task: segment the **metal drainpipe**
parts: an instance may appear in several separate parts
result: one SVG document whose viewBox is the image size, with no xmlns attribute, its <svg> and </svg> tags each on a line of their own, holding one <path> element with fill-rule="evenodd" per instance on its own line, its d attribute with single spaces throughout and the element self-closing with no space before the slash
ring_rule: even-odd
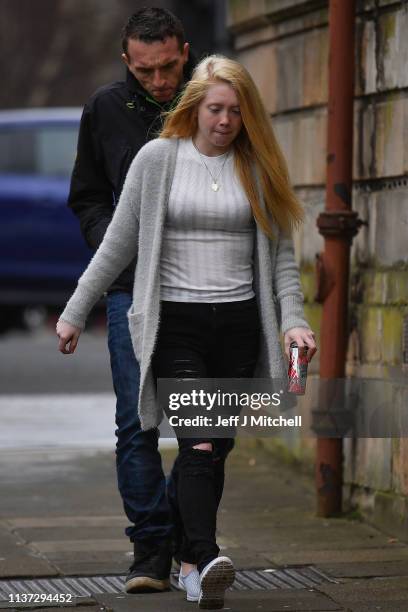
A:
<svg viewBox="0 0 408 612">
<path fill-rule="evenodd" d="M 317 225 L 324 238 L 324 253 L 317 256 L 317 267 L 318 287 L 316 299 L 324 305 L 321 328 L 320 364 L 320 378 L 325 379 L 344 378 L 347 343 L 347 316 L 349 269 L 351 241 L 361 224 L 356 212 L 351 210 L 354 75 L 355 64 L 354 45 L 355 0 L 329 0 L 329 85 L 326 207 L 317 220 Z M 318 437 L 317 442 L 316 479 L 317 495 L 317 512 L 319 516 L 328 516 L 340 513 L 342 508 L 342 438 Z M 321 395 L 319 400 L 327 403 L 331 400 Z"/>
</svg>

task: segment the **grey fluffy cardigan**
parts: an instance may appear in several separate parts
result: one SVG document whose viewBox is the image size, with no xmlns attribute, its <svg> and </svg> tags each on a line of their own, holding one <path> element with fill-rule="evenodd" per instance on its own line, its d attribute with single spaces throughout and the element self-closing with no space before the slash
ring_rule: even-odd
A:
<svg viewBox="0 0 408 612">
<path fill-rule="evenodd" d="M 156 427 L 162 419 L 162 412 L 156 400 L 156 391 L 152 373 L 151 362 L 159 327 L 160 309 L 160 256 L 166 209 L 176 162 L 178 139 L 155 139 L 145 145 L 134 158 L 127 175 L 121 196 L 112 219 L 101 244 L 78 282 L 77 288 L 67 304 L 60 319 L 84 329 L 86 318 L 91 309 L 123 269 L 137 256 L 137 261 L 133 292 L 133 304 L 128 313 L 129 328 L 136 358 L 140 365 L 141 375 L 138 407 L 142 428 L 146 430 Z M 294 327 L 309 327 L 303 315 L 303 297 L 300 286 L 298 266 L 295 261 L 292 241 L 280 235 L 278 228 L 273 229 L 276 239 L 270 240 L 257 224 L 254 254 L 254 287 L 259 309 L 262 328 L 262 340 L 256 375 L 260 377 L 284 378 L 286 369 L 280 342 L 279 324 L 283 333 Z"/>
</svg>

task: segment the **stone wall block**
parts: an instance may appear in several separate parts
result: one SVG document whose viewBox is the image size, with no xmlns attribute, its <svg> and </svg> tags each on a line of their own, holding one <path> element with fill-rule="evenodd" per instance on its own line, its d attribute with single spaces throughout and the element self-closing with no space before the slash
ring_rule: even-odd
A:
<svg viewBox="0 0 408 612">
<path fill-rule="evenodd" d="M 320 189 L 312 189 L 307 194 L 306 190 L 298 190 L 297 194 L 303 205 L 305 213 L 305 219 L 298 232 L 299 238 L 299 247 L 301 254 L 301 259 L 304 265 L 312 266 L 314 269 L 316 255 L 324 250 L 324 241 L 323 236 L 319 233 L 316 222 L 319 215 L 324 209 L 325 205 L 325 192 Z"/>
<path fill-rule="evenodd" d="M 379 103 L 375 108 L 372 103 L 355 102 L 353 167 L 354 179 L 360 179 L 400 176 L 408 172 L 408 149 L 406 145 L 408 138 L 408 97 L 402 96 Z M 326 108 L 319 108 L 274 117 L 272 122 L 277 136 L 287 159 L 292 181 L 295 186 L 324 185 L 326 177 L 327 119 Z"/>
<path fill-rule="evenodd" d="M 391 267 L 396 265 L 405 267 L 408 262 L 407 236 L 408 232 L 408 188 L 402 184 L 400 187 L 368 193 L 355 191 L 353 195 L 353 209 L 357 211 L 361 219 L 368 221 L 368 227 L 364 226 L 360 229 L 352 244 L 352 263 L 358 263 L 369 264 L 373 267 Z M 390 296 L 386 299 L 398 303 L 405 303 L 406 289 L 402 286 L 405 282 L 405 274 L 393 277 L 394 287 Z"/>
<path fill-rule="evenodd" d="M 359 438 L 355 450 L 355 469 L 354 482 L 359 485 L 385 491 L 391 490 L 392 484 L 391 470 L 392 464 L 392 438 Z"/>
<path fill-rule="evenodd" d="M 356 22 L 356 36 L 355 40 L 356 48 L 355 83 L 355 91 L 356 95 L 367 94 L 372 93 L 376 91 L 377 70 L 376 61 L 376 30 L 374 20 L 361 19 Z"/>
<path fill-rule="evenodd" d="M 386 177 L 387 176 L 397 176 L 408 172 L 408 154 L 407 145 L 408 123 L 408 97 L 399 97 L 395 99 L 390 98 L 383 102 L 377 104 L 377 109 L 375 127 L 375 162 L 376 176 Z"/>
<path fill-rule="evenodd" d="M 404 305 L 408 305 L 408 270 L 390 270 L 387 275 L 387 301 L 389 304 Z"/>
<path fill-rule="evenodd" d="M 229 0 L 227 4 L 227 26 L 229 27 L 238 26 L 256 18 L 264 15 L 266 9 L 264 0 L 258 0 L 254 2 L 250 0 Z"/>
<path fill-rule="evenodd" d="M 300 4 L 304 4 L 304 0 L 228 0 L 227 5 L 227 26 L 240 29 L 247 24 L 256 24 L 258 27 L 269 22 L 268 16 L 276 15 L 279 12 L 293 8 Z"/>
<path fill-rule="evenodd" d="M 298 471 L 301 464 L 302 472 L 307 472 L 312 478 L 314 474 L 314 468 L 316 453 L 316 442 L 315 438 L 298 437 L 296 440 L 288 440 L 275 437 L 271 438 L 264 437 L 261 441 L 262 446 L 280 460 L 285 463 L 294 465 Z M 303 416 L 302 418 L 302 427 L 303 425 Z"/>
<path fill-rule="evenodd" d="M 406 541 L 408 537 L 408 499 L 402 496 L 398 496 L 393 493 L 385 493 L 380 491 L 374 493 L 374 511 L 370 519 L 379 529 L 394 535 L 402 541 Z"/>
<path fill-rule="evenodd" d="M 382 308 L 378 307 L 370 307 L 364 306 L 359 309 L 359 328 L 361 332 L 360 336 L 361 342 L 361 359 L 363 362 L 374 363 L 378 363 L 381 361 L 382 349 L 383 324 L 382 317 Z"/>
<path fill-rule="evenodd" d="M 403 312 L 401 308 L 391 307 L 385 307 L 383 310 L 383 325 L 382 348 L 382 361 L 387 364 L 394 365 L 400 364 L 402 361 L 402 346 L 403 324 Z"/>
<path fill-rule="evenodd" d="M 396 264 L 404 264 L 408 263 L 407 237 L 408 229 L 408 188 L 401 187 L 396 189 L 389 190 L 385 189 L 376 193 L 369 209 L 369 257 L 379 265 L 386 266 L 392 266 Z"/>
<path fill-rule="evenodd" d="M 277 97 L 277 103 L 276 112 L 293 108 L 299 108 L 303 106 L 303 80 L 304 60 L 303 53 L 305 46 L 304 40 L 305 34 L 284 39 L 279 41 L 276 45 L 277 77 L 276 87 L 278 92 Z"/>
<path fill-rule="evenodd" d="M 393 4 L 395 4 L 395 0 L 379 0 L 379 6 L 387 6 Z"/>
<path fill-rule="evenodd" d="M 240 61 L 246 66 L 258 87 L 268 110 L 271 114 L 295 108 L 302 108 L 327 102 L 328 94 L 328 35 L 327 30 L 318 29 L 309 31 L 241 50 L 239 56 Z"/>
<path fill-rule="evenodd" d="M 344 484 L 349 483 L 353 483 L 355 480 L 355 471 L 356 467 L 355 462 L 355 455 L 354 448 L 358 441 L 357 439 L 349 438 L 345 438 L 343 441 L 343 478 Z"/>
<path fill-rule="evenodd" d="M 388 285 L 386 273 L 372 271 L 364 275 L 364 282 L 365 288 L 364 295 L 364 302 L 368 304 L 379 305 L 384 305 L 387 303 Z"/>
<path fill-rule="evenodd" d="M 393 453 L 392 457 L 393 459 L 392 463 L 393 469 L 393 488 L 396 492 L 404 495 L 408 495 L 408 438 L 398 438 L 393 440 Z"/>
<path fill-rule="evenodd" d="M 295 186 L 318 185 L 324 184 L 326 175 L 326 162 L 327 122 L 326 109 L 316 109 L 316 110 L 289 116 L 280 116 L 275 118 L 273 123 L 278 140 L 282 148 L 288 163 L 291 180 Z"/>
<path fill-rule="evenodd" d="M 359 307 L 359 324 L 361 344 L 361 361 L 369 363 L 379 363 L 391 365 L 397 365 L 401 363 L 402 359 L 402 339 L 403 309 L 398 307 L 390 306 L 365 306 Z"/>
<path fill-rule="evenodd" d="M 273 112 L 278 112 L 294 108 L 303 108 L 328 102 L 328 29 L 318 29 L 309 31 L 277 41 L 272 45 L 276 47 L 277 76 L 278 80 L 276 84 L 278 90 L 277 105 Z"/>
<path fill-rule="evenodd" d="M 366 11 L 374 9 L 375 7 L 376 0 L 357 0 L 356 5 L 356 12 L 362 11 Z"/>
<path fill-rule="evenodd" d="M 355 237 L 353 238 L 351 252 L 351 260 L 352 264 L 366 264 L 369 258 L 368 251 L 369 237 L 370 227 L 362 226 Z M 365 192 L 354 190 L 352 197 L 352 208 L 357 212 L 360 219 L 367 221 L 370 217 L 370 222 L 372 223 L 370 204 L 374 194 L 370 194 Z"/>
<path fill-rule="evenodd" d="M 276 111 L 278 104 L 277 100 L 279 88 L 277 73 L 277 69 L 276 46 L 272 44 L 267 44 L 247 49 L 239 54 L 239 61 L 246 67 L 258 88 L 261 96 L 268 112 L 272 113 Z"/>
<path fill-rule="evenodd" d="M 327 103 L 328 97 L 328 69 L 329 43 L 328 30 L 319 29 L 311 32 L 303 37 L 303 99 L 302 101 L 303 105 L 308 106 L 316 104 Z"/>
<path fill-rule="evenodd" d="M 379 91 L 406 87 L 408 83 L 408 73 L 406 69 L 408 61 L 408 48 L 405 38 L 408 27 L 408 12 L 401 8 L 400 10 L 385 13 L 378 18 L 378 29 L 376 25 L 374 18 L 361 17 L 356 24 L 356 45 L 358 62 L 356 64 L 356 95 L 369 94 Z"/>
<path fill-rule="evenodd" d="M 408 97 L 402 93 L 380 102 L 375 102 L 363 99 L 355 101 L 353 161 L 353 175 L 355 179 L 363 179 L 393 176 L 398 176 L 408 172 L 408 150 L 406 145 L 408 137 Z"/>
<path fill-rule="evenodd" d="M 356 100 L 354 104 L 353 139 L 353 178 L 358 179 L 368 178 L 376 172 L 374 168 L 375 152 L 373 134 L 375 127 L 375 116 L 373 103 L 362 100 Z"/>
<path fill-rule="evenodd" d="M 380 271 L 372 270 L 364 273 L 364 302 L 368 304 L 377 305 L 408 305 L 408 270 L 392 270 Z"/>
<path fill-rule="evenodd" d="M 407 43 L 408 21 L 408 12 L 405 7 L 393 12 L 387 12 L 380 16 L 379 21 L 379 51 L 378 55 L 380 63 L 379 70 L 379 81 L 378 86 L 380 90 L 385 90 L 404 87 L 408 86 L 408 47 Z"/>
</svg>

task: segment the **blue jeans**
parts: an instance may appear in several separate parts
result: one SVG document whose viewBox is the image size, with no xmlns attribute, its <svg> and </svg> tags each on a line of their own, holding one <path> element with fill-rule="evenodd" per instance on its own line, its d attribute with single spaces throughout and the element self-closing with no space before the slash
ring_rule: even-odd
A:
<svg viewBox="0 0 408 612">
<path fill-rule="evenodd" d="M 126 528 L 125 532 L 132 542 L 142 540 L 156 543 L 171 536 L 172 530 L 169 505 L 166 496 L 166 482 L 162 467 L 161 457 L 158 448 L 159 433 L 157 429 L 142 432 L 137 410 L 140 379 L 139 365 L 135 359 L 128 326 L 127 314 L 132 302 L 132 296 L 125 292 L 112 292 L 107 298 L 108 344 L 110 355 L 113 383 L 117 399 L 116 410 L 116 461 L 119 492 L 122 498 L 125 512 L 132 525 Z M 173 513 L 175 509 L 173 500 Z"/>
</svg>

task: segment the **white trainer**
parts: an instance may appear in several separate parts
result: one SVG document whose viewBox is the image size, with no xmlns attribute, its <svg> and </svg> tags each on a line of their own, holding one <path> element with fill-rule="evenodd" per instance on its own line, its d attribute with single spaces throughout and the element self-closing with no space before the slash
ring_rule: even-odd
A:
<svg viewBox="0 0 408 612">
<path fill-rule="evenodd" d="M 179 586 L 182 590 L 186 591 L 186 597 L 187 601 L 195 602 L 198 601 L 200 593 L 200 577 L 199 572 L 195 569 L 191 570 L 187 575 L 188 576 L 183 576 L 180 568 L 179 576 L 178 581 Z"/>
<path fill-rule="evenodd" d="M 202 571 L 200 577 L 200 586 L 201 588 L 198 603 L 200 609 L 222 609 L 224 606 L 225 591 L 233 584 L 235 577 L 235 570 L 232 561 L 228 557 L 222 556 L 216 558 L 206 565 Z"/>
</svg>

